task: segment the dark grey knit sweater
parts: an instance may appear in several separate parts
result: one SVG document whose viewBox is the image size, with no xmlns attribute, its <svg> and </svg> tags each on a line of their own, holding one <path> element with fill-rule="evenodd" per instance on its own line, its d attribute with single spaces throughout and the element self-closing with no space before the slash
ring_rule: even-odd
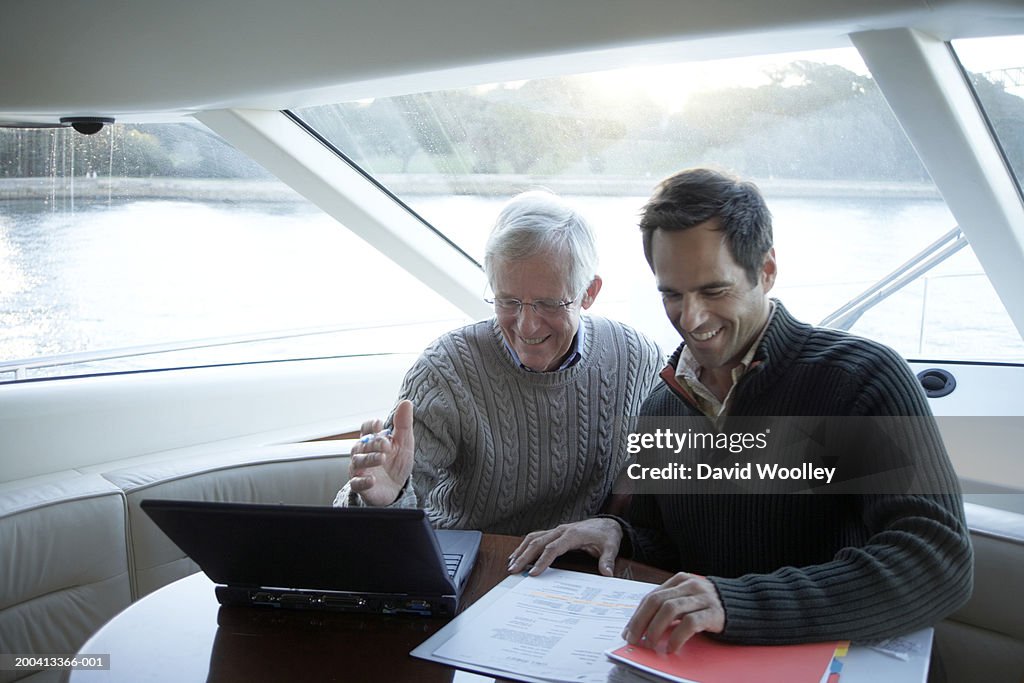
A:
<svg viewBox="0 0 1024 683">
<path fill-rule="evenodd" d="M 872 341 L 796 322 L 779 303 L 755 356 L 756 366 L 739 380 L 727 420 L 737 416 L 925 416 L 913 456 L 935 494 L 788 495 L 638 495 L 633 497 L 622 552 L 664 568 L 707 575 L 717 588 L 727 615 L 722 639 L 753 644 L 776 644 L 833 639 L 861 639 L 903 633 L 935 623 L 965 603 L 972 589 L 973 559 L 957 481 L 924 396 L 907 365 L 894 351 Z M 654 416 L 700 416 L 699 411 L 673 377 L 681 346 L 640 414 Z"/>
</svg>

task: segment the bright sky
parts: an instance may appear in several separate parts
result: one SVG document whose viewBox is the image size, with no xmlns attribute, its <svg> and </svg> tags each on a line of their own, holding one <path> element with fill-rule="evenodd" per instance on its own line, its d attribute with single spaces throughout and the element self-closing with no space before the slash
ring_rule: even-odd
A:
<svg viewBox="0 0 1024 683">
<path fill-rule="evenodd" d="M 977 72 L 983 72 L 997 69 L 1018 68 L 1024 67 L 1024 36 L 1011 36 L 1007 37 L 995 37 L 954 41 L 954 47 L 961 61 L 967 69 Z"/>
<path fill-rule="evenodd" d="M 672 112 L 683 107 L 690 96 L 696 92 L 725 85 L 751 87 L 767 82 L 766 73 L 797 60 L 809 61 L 839 65 L 859 75 L 869 75 L 868 70 L 856 49 L 851 46 L 847 48 L 786 53 L 762 56 L 673 64 L 639 66 L 588 74 L 594 87 L 621 101 L 628 98 L 630 92 L 642 92 Z M 955 41 L 955 47 L 962 62 L 970 71 L 985 72 L 1003 68 L 1024 67 L 1024 36 L 1012 36 Z M 512 81 L 478 86 L 478 91 L 488 91 L 499 87 L 514 90 L 528 81 Z"/>
<path fill-rule="evenodd" d="M 626 68 L 593 74 L 595 84 L 614 92 L 626 92 L 637 88 L 672 111 L 682 108 L 689 96 L 702 90 L 729 85 L 752 87 L 767 82 L 764 73 L 797 60 L 811 61 L 838 65 L 860 75 L 869 75 L 868 70 L 856 49 L 852 47 L 845 48 L 777 54 L 765 56 Z M 983 73 L 1001 69 L 1024 68 L 1024 36 L 1009 36 L 954 41 L 954 48 L 967 70 Z M 1008 82 L 1008 89 L 1015 90 Z"/>
<path fill-rule="evenodd" d="M 641 92 L 670 111 L 679 111 L 693 93 L 726 85 L 752 87 L 769 82 L 766 73 L 797 60 L 836 64 L 859 74 L 867 74 L 868 70 L 856 50 L 850 47 L 837 49 L 774 54 L 775 55 L 657 65 L 646 65 L 592 73 L 583 76 L 602 94 L 619 101 L 628 101 L 630 92 Z M 511 90 L 517 89 L 529 81 L 513 81 L 478 86 L 477 90 L 483 92 L 500 87 Z"/>
<path fill-rule="evenodd" d="M 809 61 L 839 65 L 856 73 L 865 75 L 869 72 L 856 50 L 851 48 L 785 53 L 763 56 L 627 68 L 593 74 L 595 83 L 617 92 L 639 89 L 671 111 L 679 110 L 693 93 L 726 85 L 745 87 L 752 87 L 769 82 L 766 73 L 797 60 Z"/>
</svg>

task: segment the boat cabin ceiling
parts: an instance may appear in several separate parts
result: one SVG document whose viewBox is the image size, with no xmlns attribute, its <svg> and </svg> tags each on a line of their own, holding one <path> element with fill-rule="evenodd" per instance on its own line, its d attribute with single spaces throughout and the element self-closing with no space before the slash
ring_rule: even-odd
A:
<svg viewBox="0 0 1024 683">
<path fill-rule="evenodd" d="M 981 36 L 1024 33 L 1024 13 L 1018 1 L 925 0 L 789 0 L 784 2 L 644 0 L 626 3 L 561 0 L 556 3 L 529 0 L 507 3 L 466 0 L 335 2 L 324 0 L 286 3 L 263 0 L 183 0 L 176 3 L 61 0 L 43 5 L 32 0 L 6 1 L 0 61 L 8 71 L 0 97 L 0 118 L 54 122 L 65 116 L 107 116 L 122 121 L 142 121 L 221 108 L 282 109 L 495 82 L 671 61 L 700 60 L 848 46 L 850 34 L 910 28 L 942 41 Z"/>
</svg>

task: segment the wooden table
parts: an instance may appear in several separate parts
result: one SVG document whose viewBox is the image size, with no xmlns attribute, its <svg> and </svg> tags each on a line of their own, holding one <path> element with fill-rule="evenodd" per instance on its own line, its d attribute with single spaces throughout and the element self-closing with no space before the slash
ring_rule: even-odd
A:
<svg viewBox="0 0 1024 683">
<path fill-rule="evenodd" d="M 137 601 L 105 625 L 82 647 L 82 654 L 110 654 L 110 671 L 73 670 L 70 680 L 74 683 L 97 681 L 112 683 L 148 681 L 173 683 L 255 681 L 453 681 L 454 669 L 412 657 L 408 653 L 444 625 L 445 620 L 420 617 L 348 614 L 219 606 L 212 583 L 202 572 L 174 582 Z M 475 568 L 463 596 L 463 607 L 473 603 L 507 576 L 507 558 L 521 540 L 515 536 L 485 535 Z M 659 584 L 671 574 L 620 558 L 616 565 L 616 575 Z M 596 559 L 578 555 L 561 559 L 555 566 L 595 573 Z"/>
</svg>

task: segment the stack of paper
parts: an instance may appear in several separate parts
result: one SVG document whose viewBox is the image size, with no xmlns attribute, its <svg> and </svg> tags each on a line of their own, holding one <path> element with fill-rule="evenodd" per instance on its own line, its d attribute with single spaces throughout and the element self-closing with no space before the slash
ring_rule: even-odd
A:
<svg viewBox="0 0 1024 683">
<path fill-rule="evenodd" d="M 522 681 L 594 683 L 605 683 L 615 665 L 605 656 L 605 651 L 623 644 L 620 634 L 642 598 L 653 588 L 652 584 L 554 569 L 549 569 L 538 577 L 510 576 L 411 654 L 457 667 Z"/>
</svg>

